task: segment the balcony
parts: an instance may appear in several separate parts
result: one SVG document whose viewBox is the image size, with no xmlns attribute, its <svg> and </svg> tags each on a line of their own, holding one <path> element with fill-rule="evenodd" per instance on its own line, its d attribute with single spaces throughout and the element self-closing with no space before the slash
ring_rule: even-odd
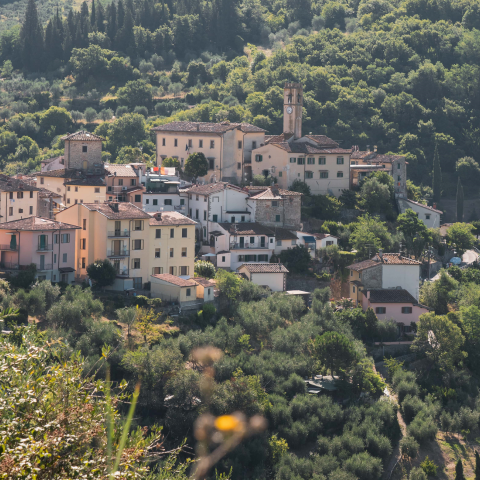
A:
<svg viewBox="0 0 480 480">
<path fill-rule="evenodd" d="M 175 211 L 184 211 L 186 210 L 186 206 L 184 205 L 175 205 L 174 208 Z"/>
<path fill-rule="evenodd" d="M 18 270 L 19 268 L 19 264 L 15 262 L 1 262 L 0 265 L 0 267 L 6 270 Z"/>
<path fill-rule="evenodd" d="M 126 229 L 122 230 L 108 231 L 108 237 L 117 237 L 121 238 L 130 237 L 130 232 L 128 229 Z"/>
<path fill-rule="evenodd" d="M 53 245 L 49 244 L 46 244 L 42 245 L 38 245 L 37 247 L 37 251 L 52 251 L 53 249 Z"/>
<path fill-rule="evenodd" d="M 53 268 L 53 264 L 36 264 L 37 271 L 45 271 L 52 270 Z"/>
<path fill-rule="evenodd" d="M 125 268 L 121 270 L 119 269 L 116 270 L 116 277 L 119 278 L 128 278 L 129 276 L 129 270 L 126 266 Z"/>
<path fill-rule="evenodd" d="M 113 249 L 111 250 L 107 250 L 107 257 L 128 257 L 129 255 L 129 250 L 127 249 Z"/>
<path fill-rule="evenodd" d="M 18 251 L 18 245 L 4 244 L 0 244 L 0 250 L 17 251 Z"/>
<path fill-rule="evenodd" d="M 235 243 L 230 245 L 230 249 L 232 250 L 245 249 L 273 249 L 273 246 L 269 248 L 268 244 L 263 245 L 258 245 L 251 243 L 246 243 L 242 244 L 238 243 Z"/>
</svg>

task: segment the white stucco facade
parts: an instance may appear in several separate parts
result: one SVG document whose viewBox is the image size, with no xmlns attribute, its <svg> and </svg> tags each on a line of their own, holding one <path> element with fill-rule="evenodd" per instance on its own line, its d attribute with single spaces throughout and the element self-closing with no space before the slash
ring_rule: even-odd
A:
<svg viewBox="0 0 480 480">
<path fill-rule="evenodd" d="M 388 265 L 382 264 L 382 288 L 393 288 L 400 287 L 406 290 L 418 301 L 419 297 L 420 265 Z"/>
</svg>

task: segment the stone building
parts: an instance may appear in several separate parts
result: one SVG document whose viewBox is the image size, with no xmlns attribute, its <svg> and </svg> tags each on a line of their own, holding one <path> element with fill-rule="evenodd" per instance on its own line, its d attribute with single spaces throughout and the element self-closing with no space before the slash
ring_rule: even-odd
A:
<svg viewBox="0 0 480 480">
<path fill-rule="evenodd" d="M 86 174 L 97 175 L 103 175 L 102 144 L 103 138 L 86 131 L 80 131 L 62 137 L 65 143 L 65 169 L 71 169 L 80 170 Z"/>
<path fill-rule="evenodd" d="M 270 187 L 265 187 L 260 191 L 256 191 L 254 186 L 248 189 L 251 195 L 248 199 L 248 203 L 252 204 L 253 208 L 253 218 L 258 222 L 271 227 L 282 227 L 294 229 L 299 229 L 301 225 L 301 193 L 282 189 L 277 185 Z"/>
</svg>

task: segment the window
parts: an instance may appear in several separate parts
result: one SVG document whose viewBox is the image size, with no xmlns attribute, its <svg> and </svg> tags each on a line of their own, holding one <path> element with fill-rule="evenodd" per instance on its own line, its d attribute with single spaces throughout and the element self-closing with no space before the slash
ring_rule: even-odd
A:
<svg viewBox="0 0 480 480">
<path fill-rule="evenodd" d="M 181 266 L 180 269 L 180 275 L 189 275 L 189 267 L 187 266 Z"/>
<path fill-rule="evenodd" d="M 94 193 L 100 193 L 100 188 L 99 187 L 95 187 L 94 189 Z"/>
<path fill-rule="evenodd" d="M 426 219 L 428 220 L 432 217 L 431 216 L 430 214 L 425 214 Z"/>
<path fill-rule="evenodd" d="M 19 211 L 19 213 L 23 213 L 23 209 L 20 208 Z"/>
<path fill-rule="evenodd" d="M 165 146 L 166 144 L 166 139 L 164 138 L 162 138 L 162 146 Z"/>
<path fill-rule="evenodd" d="M 237 169 L 240 170 L 241 168 L 241 162 L 237 162 Z"/>
<path fill-rule="evenodd" d="M 118 185 L 121 186 L 123 186 L 123 179 L 119 179 L 118 181 Z"/>
<path fill-rule="evenodd" d="M 401 177 L 399 174 L 397 177 L 397 181 L 400 182 L 401 181 Z"/>
<path fill-rule="evenodd" d="M 44 177 L 41 177 L 40 180 L 40 184 L 44 184 Z"/>
<path fill-rule="evenodd" d="M 260 262 L 268 262 L 268 255 L 262 254 L 263 255 L 258 255 L 257 260 Z"/>
<path fill-rule="evenodd" d="M 141 201 L 141 195 L 135 195 L 134 199 L 135 198 L 134 202 L 135 200 L 135 203 L 140 203 Z"/>
<path fill-rule="evenodd" d="M 276 242 L 276 246 L 282 246 L 282 241 L 281 240 L 277 240 Z"/>
<path fill-rule="evenodd" d="M 153 204 L 154 206 L 158 205 L 158 199 L 153 199 Z"/>
<path fill-rule="evenodd" d="M 174 147 L 177 147 L 178 145 L 178 139 L 174 139 Z"/>
<path fill-rule="evenodd" d="M 78 192 L 78 186 L 75 187 L 75 192 Z"/>
<path fill-rule="evenodd" d="M 85 145 L 83 145 L 82 148 L 82 153 L 87 153 L 88 149 L 89 148 Z"/>
<path fill-rule="evenodd" d="M 193 141 L 192 139 L 188 139 L 188 146 L 189 148 L 193 147 Z"/>
<path fill-rule="evenodd" d="M 210 142 L 210 149 L 216 148 L 215 147 L 215 142 L 216 141 L 212 140 Z"/>
<path fill-rule="evenodd" d="M 238 142 L 238 149 L 242 149 L 242 142 L 240 139 Z"/>
<path fill-rule="evenodd" d="M 170 248 L 170 253 L 169 251 L 170 255 L 169 254 L 170 258 L 173 258 L 174 256 L 174 248 Z"/>
<path fill-rule="evenodd" d="M 33 206 L 30 206 L 29 209 L 29 214 L 32 215 L 33 213 Z"/>
<path fill-rule="evenodd" d="M 216 222 L 218 221 L 218 215 L 216 214 L 213 215 L 213 220 L 211 221 Z"/>
<path fill-rule="evenodd" d="M 86 250 L 86 239 L 84 238 L 85 239 L 81 239 L 81 248 L 82 250 Z"/>
<path fill-rule="evenodd" d="M 400 169 L 401 167 L 400 163 L 397 164 L 397 169 Z"/>
<path fill-rule="evenodd" d="M 164 201 L 164 205 L 171 206 L 172 204 L 172 199 L 165 199 Z"/>
<path fill-rule="evenodd" d="M 199 148 L 203 148 L 203 140 L 200 139 L 199 142 Z"/>
<path fill-rule="evenodd" d="M 325 165 L 326 163 L 326 157 L 319 157 L 319 165 Z"/>
<path fill-rule="evenodd" d="M 207 202 L 207 196 L 202 197 L 204 198 L 204 202 Z"/>
<path fill-rule="evenodd" d="M 225 263 L 226 261 L 226 257 L 224 256 L 220 257 L 222 258 L 222 263 Z"/>
<path fill-rule="evenodd" d="M 23 199 L 23 192 L 17 192 L 17 199 Z"/>
<path fill-rule="evenodd" d="M 132 249 L 135 250 L 143 250 L 143 239 L 134 239 L 132 242 Z"/>
<path fill-rule="evenodd" d="M 297 244 L 297 240 L 296 239 L 292 239 L 291 244 L 292 245 L 296 245 Z"/>
<path fill-rule="evenodd" d="M 322 171 L 320 172 L 320 176 L 321 180 L 323 177 L 323 179 L 328 178 L 328 171 Z"/>
<path fill-rule="evenodd" d="M 163 267 L 153 267 L 152 272 L 153 275 L 163 274 Z"/>
<path fill-rule="evenodd" d="M 180 199 L 180 205 L 183 206 L 185 205 L 185 199 Z"/>
<path fill-rule="evenodd" d="M 305 174 L 305 178 L 310 179 L 314 178 L 313 177 L 313 172 L 311 171 L 306 171 Z"/>
<path fill-rule="evenodd" d="M 161 238 L 161 229 L 156 229 L 156 233 L 155 231 L 156 235 L 155 238 Z"/>
<path fill-rule="evenodd" d="M 294 157 L 290 157 L 290 163 L 296 163 L 296 158 Z"/>
<path fill-rule="evenodd" d="M 171 228 L 170 231 L 170 238 L 174 238 L 174 235 L 175 229 Z"/>
<path fill-rule="evenodd" d="M 83 202 L 83 200 L 81 198 L 79 202 L 80 202 L 81 205 Z"/>
<path fill-rule="evenodd" d="M 376 307 L 375 312 L 377 314 L 385 314 L 386 312 L 386 307 Z"/>
<path fill-rule="evenodd" d="M 66 233 L 68 234 L 61 234 L 61 243 L 70 243 L 70 234 Z"/>
<path fill-rule="evenodd" d="M 281 215 L 276 215 L 275 217 L 275 221 L 278 222 L 280 222 L 281 221 L 280 216 Z"/>
<path fill-rule="evenodd" d="M 195 214 L 195 218 L 198 219 L 199 217 L 199 209 L 196 209 Z"/>
<path fill-rule="evenodd" d="M 344 164 L 344 158 L 342 157 L 337 157 L 337 164 Z"/>
<path fill-rule="evenodd" d="M 160 258 L 161 251 L 160 248 L 155 248 L 155 258 Z"/>
<path fill-rule="evenodd" d="M 141 289 L 142 287 L 142 277 L 134 277 L 133 280 L 133 285 L 134 289 Z"/>
<path fill-rule="evenodd" d="M 137 231 L 143 230 L 143 220 L 135 220 L 134 223 L 134 230 Z"/>
<path fill-rule="evenodd" d="M 299 157 L 297 163 L 299 165 L 304 165 L 305 163 L 305 158 L 303 157 Z"/>
<path fill-rule="evenodd" d="M 278 201 L 272 201 L 272 207 L 277 207 L 278 205 Z"/>
<path fill-rule="evenodd" d="M 13 216 L 13 207 L 9 207 L 9 216 Z"/>
<path fill-rule="evenodd" d="M 187 257 L 187 249 L 186 247 L 182 247 L 182 249 L 181 256 L 183 257 Z"/>
<path fill-rule="evenodd" d="M 203 220 L 206 221 L 207 219 L 207 211 L 204 210 Z"/>
<path fill-rule="evenodd" d="M 70 198 L 67 198 L 67 204 L 70 204 Z"/>
<path fill-rule="evenodd" d="M 59 234 L 54 234 L 53 238 L 54 242 L 54 244 L 58 244 L 59 242 Z"/>
<path fill-rule="evenodd" d="M 412 307 L 402 307 L 402 314 L 411 314 L 412 312 Z"/>
<path fill-rule="evenodd" d="M 199 195 L 196 195 L 196 201 L 199 201 Z"/>
<path fill-rule="evenodd" d="M 329 246 L 334 244 L 334 242 L 332 241 L 326 241 L 326 246 Z"/>
<path fill-rule="evenodd" d="M 250 244 L 253 244 L 255 240 L 255 237 L 250 237 Z"/>
<path fill-rule="evenodd" d="M 146 199 L 145 202 L 146 205 L 150 204 L 149 203 L 149 199 Z"/>
<path fill-rule="evenodd" d="M 83 230 L 86 230 L 87 228 L 87 219 L 83 219 Z"/>
<path fill-rule="evenodd" d="M 257 143 L 256 141 L 252 141 L 252 150 L 257 148 Z"/>
<path fill-rule="evenodd" d="M 245 216 L 241 216 L 241 222 L 245 222 Z"/>
<path fill-rule="evenodd" d="M 354 285 L 353 287 L 353 293 L 357 292 L 356 291 L 356 289 Z"/>
<path fill-rule="evenodd" d="M 135 269 L 140 269 L 140 258 L 136 258 L 132 259 L 132 268 Z"/>
<path fill-rule="evenodd" d="M 30 198 L 33 198 L 33 191 L 30 191 Z"/>
<path fill-rule="evenodd" d="M 191 288 L 187 288 L 186 291 L 186 296 L 189 297 L 191 296 Z"/>
<path fill-rule="evenodd" d="M 337 173 L 337 178 L 342 178 L 343 176 L 343 172 L 339 171 Z"/>
<path fill-rule="evenodd" d="M 280 178 L 281 177 L 283 176 L 283 172 L 281 171 L 278 173 Z"/>
<path fill-rule="evenodd" d="M 214 158 L 210 158 L 208 159 L 209 163 L 209 169 L 212 170 L 215 168 L 214 162 Z"/>
<path fill-rule="evenodd" d="M 67 253 L 63 253 L 62 259 L 63 263 L 66 263 L 68 259 L 68 257 Z"/>
<path fill-rule="evenodd" d="M 86 258 L 84 257 L 82 257 L 81 262 L 81 268 L 84 269 L 86 268 Z"/>
<path fill-rule="evenodd" d="M 255 161 L 258 162 L 262 162 L 263 160 L 263 156 L 259 154 L 255 155 Z"/>
<path fill-rule="evenodd" d="M 231 223 L 235 223 L 235 216 L 232 216 L 231 219 Z"/>
<path fill-rule="evenodd" d="M 316 164 L 315 163 L 315 158 L 313 157 L 308 157 L 307 162 L 307 164 L 312 165 Z"/>
<path fill-rule="evenodd" d="M 182 238 L 187 238 L 187 228 L 182 228 Z"/>
</svg>

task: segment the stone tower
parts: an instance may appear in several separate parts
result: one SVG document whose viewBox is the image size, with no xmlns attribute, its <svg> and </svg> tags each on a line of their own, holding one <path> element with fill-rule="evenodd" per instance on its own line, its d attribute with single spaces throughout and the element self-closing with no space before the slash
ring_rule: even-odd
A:
<svg viewBox="0 0 480 480">
<path fill-rule="evenodd" d="M 65 144 L 65 169 L 71 169 L 78 170 L 90 175 L 103 174 L 102 145 L 103 138 L 89 132 L 84 131 L 80 131 L 63 137 Z"/>
<path fill-rule="evenodd" d="M 286 82 L 284 88 L 284 125 L 283 130 L 284 134 L 293 134 L 293 138 L 296 139 L 301 138 L 302 134 L 302 116 L 303 94 L 303 89 L 301 83 L 294 83 Z"/>
</svg>

